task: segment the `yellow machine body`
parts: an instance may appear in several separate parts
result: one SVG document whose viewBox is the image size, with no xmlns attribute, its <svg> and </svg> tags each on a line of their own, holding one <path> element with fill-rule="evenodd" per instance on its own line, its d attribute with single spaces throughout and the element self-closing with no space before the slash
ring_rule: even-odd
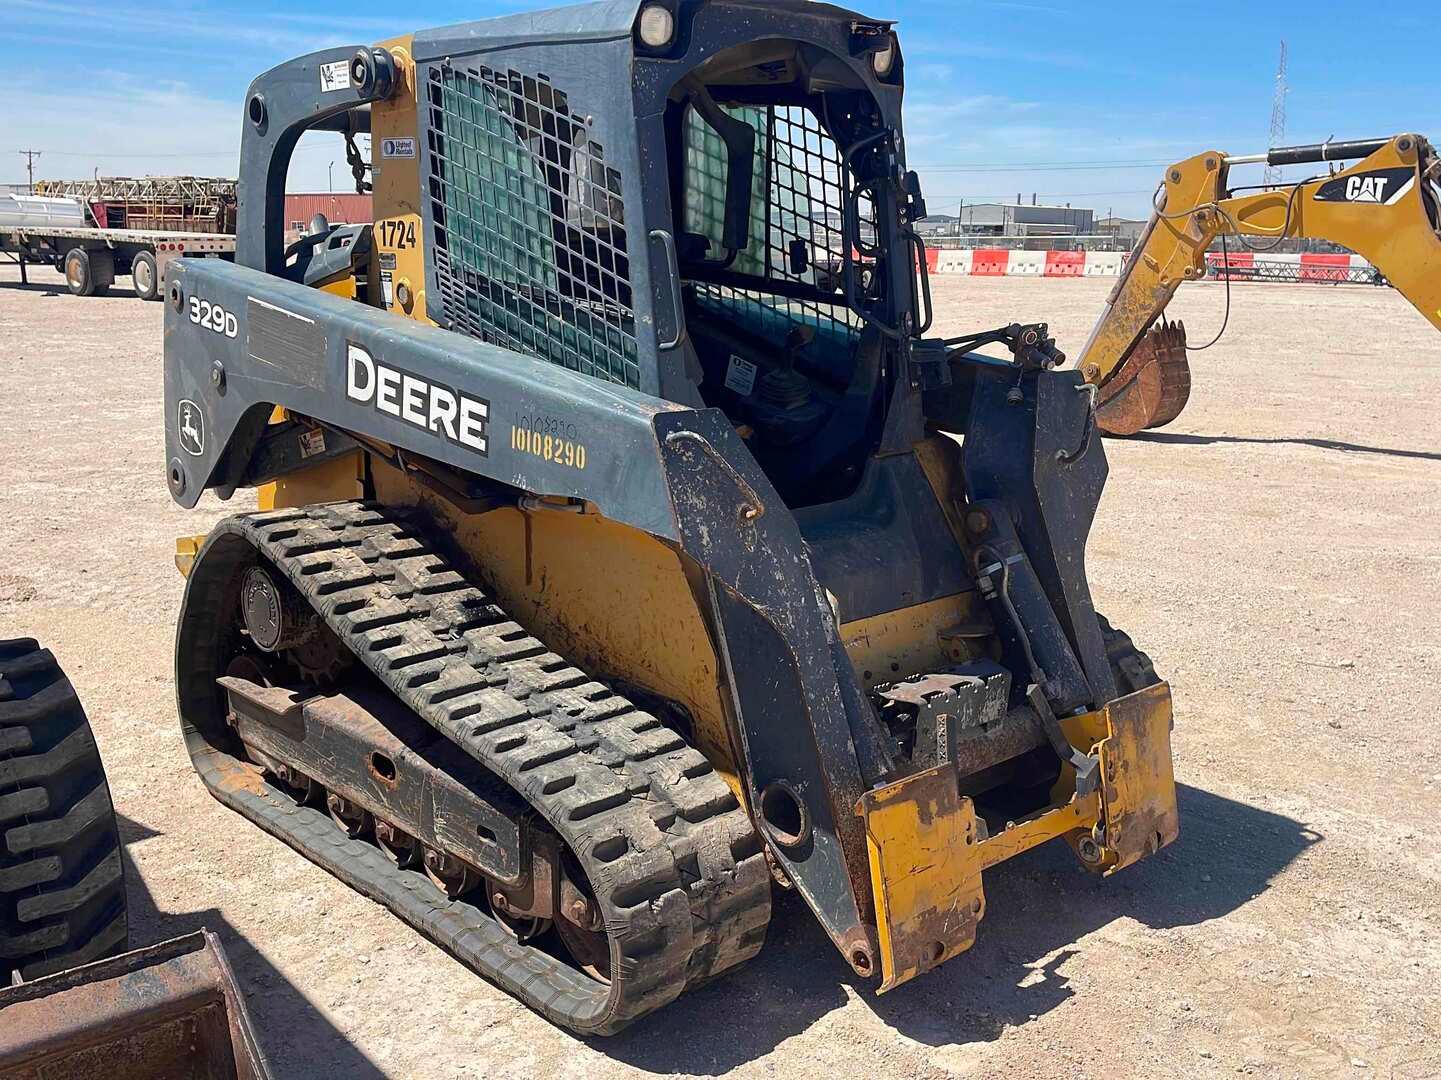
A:
<svg viewBox="0 0 1441 1080">
<path fill-rule="evenodd" d="M 524 495 L 508 505 L 471 505 L 455 497 L 442 467 L 356 432 L 357 449 L 292 471 L 258 489 L 262 511 L 362 500 L 413 513 L 444 546 L 451 560 L 537 638 L 596 677 L 677 704 L 689 719 L 688 736 L 755 819 L 758 809 L 744 779 L 745 752 L 713 623 L 697 601 L 704 593 L 682 547 L 607 517 L 585 499 Z M 1159 682 L 1059 723 L 1072 748 L 1099 759 L 1099 782 L 1078 795 L 1074 771 L 1064 766 L 1043 811 L 988 829 L 954 764 L 935 766 L 863 792 L 845 826 L 863 829 L 865 855 L 856 902 L 878 941 L 882 990 L 889 990 L 970 947 L 985 909 L 984 870 L 1052 839 L 1066 838 L 1089 869 L 1110 874 L 1177 838 L 1178 826 L 1170 752 L 1170 688 Z M 409 37 L 383 43 L 394 63 L 396 91 L 370 107 L 375 214 L 365 284 L 370 303 L 417 322 L 427 322 L 422 180 L 414 157 L 387 157 L 387 144 L 417 141 L 417 76 Z M 997 630 L 986 604 L 973 588 L 854 619 L 831 597 L 839 637 L 861 688 L 868 690 L 967 661 L 1000 657 Z M 1185 277 L 1205 248 L 1205 223 L 1217 216 L 1157 220 L 1152 231 L 1174 239 L 1132 275 L 1115 308 L 1128 313 Z M 914 451 L 942 517 L 964 551 L 966 533 L 956 443 L 933 430 Z M 1174 180 L 1176 204 L 1193 202 L 1216 190 L 1218 171 L 1196 158 Z M 201 537 L 179 540 L 175 563 L 186 574 L 204 556 Z M 515 447 L 532 433 L 507 421 L 490 432 L 496 443 Z M 355 300 L 359 290 L 342 278 L 322 283 L 326 290 Z M 1235 210 L 1236 217 L 1267 228 L 1271 212 Z M 277 409 L 272 425 L 306 420 Z"/>
</svg>

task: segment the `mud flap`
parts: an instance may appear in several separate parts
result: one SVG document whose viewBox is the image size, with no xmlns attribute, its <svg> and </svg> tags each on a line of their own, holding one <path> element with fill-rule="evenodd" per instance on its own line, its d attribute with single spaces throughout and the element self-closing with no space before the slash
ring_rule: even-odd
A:
<svg viewBox="0 0 1441 1080">
<path fill-rule="evenodd" d="M 257 1044 L 241 997 L 217 937 L 205 930 L 0 990 L 0 1080 L 42 1077 L 123 1077 L 127 1080 L 167 1080 L 178 1076 L 200 1080 L 269 1080 L 269 1069 Z"/>
<path fill-rule="evenodd" d="M 882 972 L 882 994 L 972 946 L 984 909 L 980 852 L 974 808 L 970 799 L 959 796 L 957 773 L 948 763 L 863 794 L 856 809 L 864 819 L 877 918 Z"/>
<path fill-rule="evenodd" d="M 1161 682 L 1111 702 L 1103 711 L 1108 733 L 1098 746 L 1102 778 L 1104 836 L 1101 840 L 1104 856 L 1101 867 L 1107 875 L 1126 867 L 1177 839 L 1180 831 L 1170 744 L 1172 709 L 1169 685 Z"/>
</svg>

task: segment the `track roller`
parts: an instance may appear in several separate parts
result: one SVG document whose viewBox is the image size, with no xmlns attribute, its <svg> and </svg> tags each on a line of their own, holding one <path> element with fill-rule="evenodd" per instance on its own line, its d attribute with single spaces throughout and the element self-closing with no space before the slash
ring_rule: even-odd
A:
<svg viewBox="0 0 1441 1080">
<path fill-rule="evenodd" d="M 237 516 L 219 523 L 199 552 L 189 574 L 177 637 L 177 684 L 191 760 L 214 795 L 404 918 L 481 973 L 559 1024 L 585 1034 L 609 1034 L 760 950 L 770 912 L 769 876 L 755 829 L 720 776 L 676 733 L 529 636 L 488 596 L 447 564 L 416 525 L 397 513 L 366 504 L 346 503 Z M 324 666 L 340 685 L 287 691 L 263 680 L 271 661 L 251 655 L 248 675 L 229 665 L 255 648 L 296 669 L 295 655 L 318 637 L 338 641 L 351 663 Z M 259 740 L 273 759 L 282 743 L 299 752 L 328 729 L 339 746 L 373 751 L 259 762 L 281 784 L 256 786 L 246 740 Z M 306 776 L 344 801 L 296 808 L 283 788 Z M 521 841 L 532 828 L 541 846 Z"/>
<path fill-rule="evenodd" d="M 448 897 L 455 899 L 471 893 L 482 880 L 482 876 L 446 852 L 425 845 L 423 849 L 423 865 L 426 876 Z"/>
<path fill-rule="evenodd" d="M 358 838 L 370 835 L 374 826 L 374 819 L 369 812 L 337 792 L 329 792 L 326 797 L 326 806 L 331 817 L 350 838 Z"/>
<path fill-rule="evenodd" d="M 417 840 L 391 823 L 377 818 L 375 822 L 374 837 L 377 845 L 391 860 L 398 869 L 413 869 L 421 864 L 421 849 Z"/>
</svg>

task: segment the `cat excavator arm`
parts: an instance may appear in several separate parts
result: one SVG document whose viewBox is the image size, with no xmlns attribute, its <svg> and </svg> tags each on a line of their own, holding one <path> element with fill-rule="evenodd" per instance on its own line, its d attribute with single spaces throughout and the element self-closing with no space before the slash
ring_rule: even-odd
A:
<svg viewBox="0 0 1441 1080">
<path fill-rule="evenodd" d="M 1154 211 L 1077 362 L 1085 380 L 1098 386 L 1098 423 L 1109 434 L 1129 434 L 1172 421 L 1184 407 L 1191 387 L 1184 328 L 1163 318 L 1167 306 L 1181 284 L 1207 274 L 1206 251 L 1218 238 L 1235 237 L 1258 252 L 1287 238 L 1325 239 L 1366 257 L 1431 323 L 1441 330 L 1441 213 L 1438 209 L 1441 163 L 1429 141 L 1412 133 L 1384 139 L 1335 142 L 1275 149 L 1253 156 L 1228 156 L 1212 149 L 1170 166 L 1157 192 Z M 1229 187 L 1230 168 L 1246 164 L 1283 165 L 1358 160 L 1348 168 L 1328 171 L 1296 184 L 1238 194 Z"/>
</svg>

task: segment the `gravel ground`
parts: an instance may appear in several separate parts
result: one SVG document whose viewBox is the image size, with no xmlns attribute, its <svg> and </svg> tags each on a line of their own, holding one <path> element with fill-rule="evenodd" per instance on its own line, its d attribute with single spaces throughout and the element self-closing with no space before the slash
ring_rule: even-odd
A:
<svg viewBox="0 0 1441 1080">
<path fill-rule="evenodd" d="M 1095 880 L 1054 844 L 987 872 L 988 913 L 972 951 L 884 998 L 853 977 L 800 903 L 782 899 L 762 958 L 611 1041 L 578 1042 L 491 988 L 387 914 L 209 799 L 188 766 L 174 718 L 170 646 L 182 583 L 171 562 L 174 536 L 203 532 L 228 509 L 211 498 L 189 514 L 171 504 L 162 475 L 161 307 L 129 296 L 72 299 L 52 272 L 34 270 L 28 289 L 5 267 L 0 287 L 0 635 L 35 634 L 56 652 L 86 702 L 106 759 L 130 861 L 133 940 L 139 945 L 205 924 L 223 934 L 278 1078 L 673 1075 L 950 1077 L 1441 1076 L 1441 861 L 1435 841 L 1441 786 L 1435 719 L 1422 705 L 1441 683 L 1441 438 L 1433 418 L 1441 393 L 1441 340 L 1396 293 L 1367 287 L 1237 286 L 1227 336 L 1197 359 L 1192 405 L 1168 430 L 1107 445 L 1112 473 L 1088 554 L 1097 604 L 1151 653 L 1174 687 L 1182 839 L 1158 856 L 1109 880 Z M 936 279 L 939 330 L 949 332 L 1047 318 L 1065 349 L 1078 350 L 1111 282 Z M 1221 322 L 1226 291 L 1211 282 L 1185 291 L 1173 308 L 1204 341 Z"/>
</svg>

